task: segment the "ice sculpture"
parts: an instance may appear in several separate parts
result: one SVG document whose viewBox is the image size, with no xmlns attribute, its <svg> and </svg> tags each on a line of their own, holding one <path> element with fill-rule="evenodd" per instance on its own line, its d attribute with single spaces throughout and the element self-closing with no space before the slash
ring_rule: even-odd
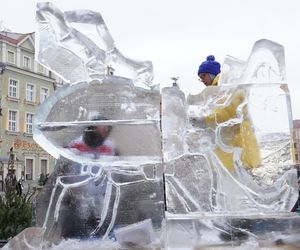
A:
<svg viewBox="0 0 300 250">
<path fill-rule="evenodd" d="M 163 175 L 160 129 L 160 99 L 159 86 L 152 83 L 153 72 L 151 62 L 140 62 L 124 57 L 117 49 L 100 14 L 92 11 L 79 10 L 62 13 L 50 3 L 39 3 L 37 14 L 38 27 L 37 40 L 37 59 L 43 64 L 56 72 L 70 82 L 59 89 L 40 106 L 35 115 L 34 139 L 58 160 L 55 171 L 48 186 L 39 197 L 37 201 L 37 224 L 45 229 L 44 240 L 57 243 L 63 238 L 98 238 L 104 240 L 114 239 L 124 247 L 132 245 L 141 246 L 154 243 L 157 239 L 156 231 L 160 229 L 164 213 Z M 131 237 L 140 232 L 140 239 Z M 116 74 L 110 74 L 113 66 Z M 124 70 L 130 75 L 123 74 Z M 70 225 L 70 220 L 75 221 Z"/>
<path fill-rule="evenodd" d="M 247 62 L 231 57 L 226 57 L 219 87 L 207 87 L 201 94 L 185 97 L 178 87 L 164 88 L 160 96 L 159 85 L 153 84 L 152 63 L 128 59 L 118 51 L 100 14 L 85 10 L 61 12 L 50 3 L 39 3 L 37 13 L 38 29 L 36 42 L 37 58 L 42 64 L 59 74 L 69 83 L 60 88 L 39 107 L 35 116 L 34 139 L 58 160 L 55 169 L 46 186 L 37 198 L 36 223 L 40 228 L 26 230 L 8 245 L 11 246 L 44 249 L 65 239 L 94 239 L 90 241 L 69 241 L 59 247 L 68 249 L 74 242 L 77 248 L 92 249 L 143 249 L 147 247 L 151 249 L 191 249 L 221 245 L 223 250 L 241 244 L 249 249 L 258 248 L 261 243 L 284 242 L 299 242 L 294 236 L 299 234 L 300 217 L 289 213 L 297 198 L 296 173 L 293 169 L 291 137 L 291 117 L 289 93 L 285 80 L 284 55 L 282 46 L 267 40 L 261 40 L 256 43 Z"/>
<path fill-rule="evenodd" d="M 115 46 L 114 41 L 107 28 L 100 14 L 96 12 L 89 10 L 68 11 L 63 13 L 51 3 L 38 3 L 37 19 L 39 27 L 36 33 L 37 37 L 36 41 L 37 58 L 42 64 L 50 69 L 72 84 L 78 82 L 93 79 L 102 79 L 107 73 L 107 67 L 111 65 L 122 77 L 127 76 L 135 82 L 135 85 L 147 86 L 151 87 L 153 75 L 152 63 L 148 61 L 139 61 L 123 56 Z"/>
<path fill-rule="evenodd" d="M 165 164 L 167 209 L 170 213 L 245 211 L 259 212 L 274 211 L 290 211 L 297 198 L 296 172 L 293 168 L 292 143 L 291 109 L 289 93 L 286 84 L 281 84 L 285 79 L 284 54 L 282 46 L 267 40 L 259 40 L 255 45 L 247 62 L 229 57 L 225 60 L 226 66 L 230 65 L 230 70 L 220 77 L 224 80 L 220 87 L 208 87 L 198 95 L 189 95 L 186 102 L 183 93 L 177 88 L 165 88 L 162 92 L 162 127 L 164 143 L 163 149 Z M 229 85 L 228 79 L 234 83 Z"/>
<path fill-rule="evenodd" d="M 222 65 L 222 70 L 219 85 L 228 84 L 245 84 L 268 83 L 281 83 L 286 84 L 285 60 L 284 53 L 284 49 L 282 45 L 266 39 L 262 39 L 257 41 L 254 45 L 249 57 L 247 61 L 242 60 L 229 56 L 226 57 Z"/>
<path fill-rule="evenodd" d="M 297 174 L 294 168 L 292 136 L 292 120 L 290 98 L 285 78 L 284 52 L 282 46 L 271 41 L 263 39 L 256 42 L 248 60 L 244 61 L 228 56 L 223 63 L 220 86 L 216 87 L 206 87 L 199 95 L 190 95 L 186 98 L 179 88 L 163 88 L 162 93 L 162 127 L 166 198 L 166 249 L 184 248 L 189 249 L 209 249 L 217 246 L 223 249 L 245 249 L 258 249 L 262 246 L 271 246 L 280 243 L 298 247 L 300 243 L 297 239 L 299 232 L 299 216 L 289 213 L 298 198 Z"/>
</svg>

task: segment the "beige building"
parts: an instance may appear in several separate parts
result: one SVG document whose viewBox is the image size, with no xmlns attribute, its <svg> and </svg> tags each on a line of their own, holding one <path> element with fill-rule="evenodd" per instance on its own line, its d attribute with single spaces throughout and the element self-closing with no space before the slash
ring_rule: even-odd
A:
<svg viewBox="0 0 300 250">
<path fill-rule="evenodd" d="M 0 34 L 0 89 L 1 97 L 0 104 L 1 105 L 0 124 L 0 191 L 4 179 L 8 172 L 15 174 L 17 179 L 19 179 L 24 176 L 25 180 L 36 183 L 41 173 L 47 174 L 53 170 L 54 164 L 54 159 L 33 140 L 33 121 L 36 109 L 47 97 L 53 93 L 56 85 L 56 80 L 52 77 L 51 72 L 35 61 L 34 33 L 24 34 L 2 31 Z"/>
</svg>

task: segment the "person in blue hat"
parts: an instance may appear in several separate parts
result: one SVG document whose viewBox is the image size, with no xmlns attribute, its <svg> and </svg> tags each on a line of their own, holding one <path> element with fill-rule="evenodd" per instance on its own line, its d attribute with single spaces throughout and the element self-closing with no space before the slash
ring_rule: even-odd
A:
<svg viewBox="0 0 300 250">
<path fill-rule="evenodd" d="M 219 62 L 215 61 L 215 59 L 214 55 L 209 55 L 208 57 L 207 55 L 206 61 L 202 62 L 198 70 L 198 75 L 201 81 L 207 86 L 217 86 L 220 74 L 220 70 L 221 66 Z"/>
<path fill-rule="evenodd" d="M 242 149 L 241 150 L 241 160 L 245 168 L 255 168 L 261 165 L 261 160 L 260 151 L 251 119 L 247 115 L 247 104 L 243 106 L 244 115 L 243 120 L 238 128 L 235 128 L 234 132 L 228 136 L 233 137 L 227 142 L 230 142 L 230 146 Z M 206 124 L 204 125 L 213 129 L 220 124 L 227 122 L 233 119 L 237 118 L 238 111 L 237 111 L 244 101 L 247 93 L 242 89 L 237 89 L 232 92 L 230 96 L 223 95 L 223 98 L 219 99 L 216 106 L 212 111 L 211 114 L 198 120 L 204 120 L 198 123 Z M 198 70 L 198 75 L 203 83 L 207 86 L 218 86 L 218 82 L 220 75 L 220 63 L 216 61 L 214 55 L 209 55 L 204 62 L 201 63 Z M 220 147 L 216 147 L 214 151 L 217 156 L 225 167 L 230 171 L 234 171 L 234 161 L 232 152 L 228 152 Z"/>
</svg>

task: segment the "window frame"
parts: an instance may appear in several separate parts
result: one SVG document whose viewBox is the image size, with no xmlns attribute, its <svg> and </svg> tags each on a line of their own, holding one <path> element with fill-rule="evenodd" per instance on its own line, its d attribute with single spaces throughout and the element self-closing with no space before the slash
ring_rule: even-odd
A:
<svg viewBox="0 0 300 250">
<path fill-rule="evenodd" d="M 34 180 L 33 175 L 34 177 L 34 169 L 35 159 L 34 157 L 30 157 L 26 156 L 24 160 L 25 160 L 25 179 L 28 180 Z M 27 160 L 32 160 L 31 172 L 31 176 L 30 177 L 32 178 L 27 178 L 28 174 L 28 171 Z"/>
<path fill-rule="evenodd" d="M 41 85 L 40 90 L 40 103 L 42 103 L 49 97 L 50 89 L 46 87 L 42 87 Z M 45 98 L 43 97 L 45 99 L 42 99 L 42 96 L 44 96 L 42 93 L 42 89 L 48 90 L 47 91 L 47 96 Z"/>
<path fill-rule="evenodd" d="M 19 97 L 19 80 L 14 78 L 9 78 L 8 89 L 8 97 L 18 99 Z M 16 96 L 11 95 L 12 92 L 14 92 L 10 90 L 13 88 L 17 89 L 15 90 Z M 11 84 L 11 80 L 12 81 L 16 82 L 16 86 L 12 86 Z"/>
<path fill-rule="evenodd" d="M 32 69 L 31 62 L 31 57 L 27 56 L 28 55 L 23 55 L 23 67 L 28 69 Z M 28 65 L 25 65 L 25 58 L 28 59 Z"/>
<path fill-rule="evenodd" d="M 43 173 L 42 170 L 42 161 L 46 161 L 46 169 L 44 170 L 46 170 L 44 174 L 46 176 L 48 174 L 49 170 L 49 159 L 47 158 L 40 158 L 40 172 Z"/>
<path fill-rule="evenodd" d="M 10 133 L 11 132 L 18 132 L 19 130 L 19 115 L 18 110 L 10 109 L 8 111 L 8 116 L 7 123 L 8 121 L 7 128 Z M 11 120 L 11 115 L 10 117 L 11 112 L 14 112 L 15 114 L 15 121 Z M 15 127 L 15 130 L 12 130 L 12 127 Z M 15 124 L 14 126 L 11 124 Z"/>
<path fill-rule="evenodd" d="M 26 112 L 25 115 L 25 130 L 27 134 L 33 134 L 33 126 L 34 114 L 32 113 Z M 31 122 L 28 122 L 28 119 L 27 119 L 29 116 L 30 115 L 32 119 Z M 29 128 L 31 128 L 31 132 L 30 130 Z"/>
<path fill-rule="evenodd" d="M 11 50 L 7 50 L 7 62 L 11 64 L 16 64 L 16 53 L 15 52 Z M 10 55 L 9 57 L 9 53 L 12 53 L 13 55 L 13 62 L 9 61 Z"/>
<path fill-rule="evenodd" d="M 25 100 L 29 102 L 35 102 L 36 98 L 35 89 L 35 84 L 28 82 L 26 82 L 26 95 Z M 28 92 L 28 86 L 32 86 L 33 87 L 31 91 L 33 92 L 31 92 L 32 96 L 32 99 L 27 98 L 29 97 Z"/>
</svg>

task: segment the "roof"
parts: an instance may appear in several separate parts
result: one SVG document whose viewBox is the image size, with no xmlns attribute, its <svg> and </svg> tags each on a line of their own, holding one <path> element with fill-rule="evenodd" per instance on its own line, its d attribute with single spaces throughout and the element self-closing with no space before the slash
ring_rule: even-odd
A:
<svg viewBox="0 0 300 250">
<path fill-rule="evenodd" d="M 16 45 L 18 44 L 24 39 L 28 36 L 32 37 L 31 36 L 35 33 L 34 32 L 30 33 L 26 33 L 24 34 L 12 32 L 5 31 L 1 31 L 0 34 L 0 40 L 3 40 L 11 43 Z"/>
</svg>

